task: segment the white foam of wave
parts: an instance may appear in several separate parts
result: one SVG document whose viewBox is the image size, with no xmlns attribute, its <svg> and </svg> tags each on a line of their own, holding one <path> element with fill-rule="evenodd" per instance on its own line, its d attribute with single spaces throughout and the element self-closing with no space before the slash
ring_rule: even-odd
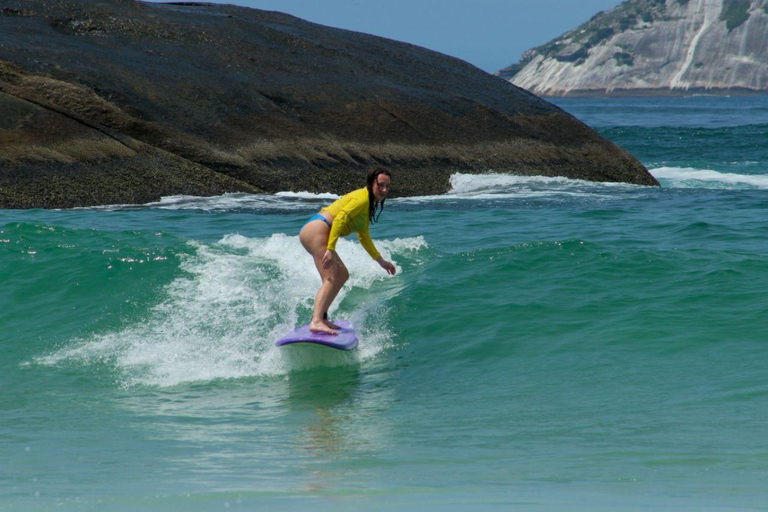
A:
<svg viewBox="0 0 768 512">
<path fill-rule="evenodd" d="M 218 196 L 205 197 L 189 196 L 170 196 L 164 197 L 158 202 L 141 205 L 144 207 L 171 210 L 229 211 L 244 209 L 289 209 L 293 206 L 303 210 L 307 206 L 303 204 L 297 204 L 293 201 L 287 201 L 275 195 L 265 194 L 253 194 L 238 193 L 234 194 L 225 194 Z"/>
<path fill-rule="evenodd" d="M 663 183 L 661 185 L 671 188 L 707 188 L 730 189 L 768 189 L 768 175 L 758 175 L 723 173 L 712 170 L 704 170 L 692 168 L 663 167 L 650 170 L 651 174 Z"/>
<path fill-rule="evenodd" d="M 522 176 L 496 173 L 482 174 L 464 174 L 458 173 L 451 176 L 452 194 L 469 194 L 491 190 L 502 190 L 509 189 L 513 190 L 517 187 L 536 187 L 557 190 L 579 187 L 584 188 L 601 188 L 606 187 L 617 188 L 636 187 L 625 183 L 596 182 L 560 177 L 536 176 Z"/>
<path fill-rule="evenodd" d="M 475 174 L 466 174 L 458 173 L 451 176 L 451 189 L 446 195 L 424 196 L 398 199 L 403 202 L 424 202 L 451 199 L 473 200 L 484 199 L 561 197 L 586 198 L 611 198 L 610 189 L 636 187 L 636 185 L 616 183 L 593 182 L 562 177 L 532 176 L 525 176 L 497 173 Z"/>
<path fill-rule="evenodd" d="M 292 207 L 298 210 L 305 210 L 309 204 L 322 203 L 330 203 L 341 196 L 330 193 L 314 193 L 303 191 L 305 192 L 279 192 L 275 194 L 256 194 L 234 193 L 208 197 L 186 196 L 181 195 L 164 197 L 158 202 L 141 205 L 145 207 L 174 210 L 190 210 L 227 211 L 243 209 L 288 209 Z"/>
<path fill-rule="evenodd" d="M 195 253 L 182 259 L 181 266 L 186 275 L 178 278 L 164 289 L 164 298 L 149 312 L 148 317 L 118 332 L 99 334 L 36 360 L 40 364 L 54 365 L 70 361 L 85 363 L 104 362 L 114 365 L 120 370 L 124 385 L 172 386 L 189 382 L 283 374 L 316 366 L 359 364 L 385 349 L 392 341 L 392 333 L 387 329 L 386 301 L 400 289 L 396 281 L 403 276 L 389 277 L 368 255 L 358 243 L 341 239 L 338 246 L 352 277 L 335 302 L 331 314 L 353 322 L 361 335 L 359 349 L 349 352 L 326 350 L 321 360 L 310 354 L 305 357 L 274 347 L 275 340 L 301 322 L 308 322 L 312 301 L 321 281 L 297 237 L 276 234 L 264 239 L 249 238 L 239 235 L 228 235 L 215 244 L 194 243 Z M 377 241 L 377 246 L 385 258 L 397 262 L 397 254 L 427 246 L 422 237 L 402 240 Z M 351 310 L 343 306 L 344 297 L 351 293 L 357 294 Z"/>
<path fill-rule="evenodd" d="M 560 177 L 532 176 L 521 176 L 497 173 L 477 174 L 468 174 L 456 173 L 450 178 L 451 190 L 446 194 L 440 195 L 390 199 L 392 203 L 415 203 L 456 199 L 471 200 L 514 198 L 568 197 L 583 198 L 611 198 L 610 190 L 636 186 L 620 183 L 591 182 Z M 86 208 L 111 211 L 113 210 L 153 208 L 159 209 L 178 210 L 228 211 L 247 209 L 252 210 L 289 210 L 304 211 L 328 204 L 340 196 L 330 193 L 292 192 L 285 191 L 274 194 L 256 194 L 234 193 L 208 197 L 188 196 L 180 195 L 163 197 L 161 201 L 137 205 L 111 205 Z"/>
<path fill-rule="evenodd" d="M 108 211 L 142 209 L 150 208 L 168 210 L 230 211 L 243 209 L 254 210 L 286 209 L 305 210 L 311 205 L 325 204 L 334 200 L 340 196 L 328 193 L 315 194 L 307 192 L 281 192 L 276 194 L 260 194 L 230 193 L 217 196 L 209 196 L 205 197 L 197 196 L 179 195 L 162 197 L 160 201 L 138 205 L 130 204 L 121 204 L 79 208 L 83 209 Z"/>
<path fill-rule="evenodd" d="M 281 197 L 292 198 L 305 199 L 316 200 L 325 199 L 334 200 L 339 198 L 340 196 L 330 193 L 313 193 L 306 191 L 302 192 L 279 192 L 274 195 Z"/>
</svg>

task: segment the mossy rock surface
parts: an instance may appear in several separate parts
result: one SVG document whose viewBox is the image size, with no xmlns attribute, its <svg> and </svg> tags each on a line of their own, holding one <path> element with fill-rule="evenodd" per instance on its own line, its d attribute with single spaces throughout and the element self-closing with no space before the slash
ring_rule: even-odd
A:
<svg viewBox="0 0 768 512">
<path fill-rule="evenodd" d="M 451 173 L 503 172 L 656 185 L 656 181 L 636 159 L 552 104 L 460 60 L 408 44 L 311 23 L 281 13 L 214 4 L 154 4 L 129 1 L 46 0 L 41 2 L 6 0 L 0 12 L 0 207 L 57 207 L 152 201 L 173 194 L 213 195 L 228 192 L 274 192 L 286 190 L 340 193 L 360 185 L 371 165 L 390 167 L 395 177 L 394 195 L 421 195 L 447 192 Z"/>
</svg>

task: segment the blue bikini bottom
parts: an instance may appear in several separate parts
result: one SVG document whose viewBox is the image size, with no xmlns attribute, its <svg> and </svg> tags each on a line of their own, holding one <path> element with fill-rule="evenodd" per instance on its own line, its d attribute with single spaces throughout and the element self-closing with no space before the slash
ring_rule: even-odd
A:
<svg viewBox="0 0 768 512">
<path fill-rule="evenodd" d="M 316 220 L 321 220 L 325 222 L 329 227 L 330 228 L 332 227 L 332 223 L 328 221 L 325 217 L 320 214 L 315 214 L 306 222 L 304 226 L 309 223 Z"/>
</svg>

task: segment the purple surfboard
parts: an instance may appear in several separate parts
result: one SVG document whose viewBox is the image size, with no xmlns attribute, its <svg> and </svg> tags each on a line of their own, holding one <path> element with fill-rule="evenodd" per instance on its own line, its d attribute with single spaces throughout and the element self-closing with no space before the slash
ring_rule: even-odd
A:
<svg viewBox="0 0 768 512">
<path fill-rule="evenodd" d="M 357 336 L 354 331 L 352 324 L 345 321 L 333 321 L 341 327 L 337 335 L 333 335 L 322 333 L 312 333 L 309 329 L 309 324 L 299 327 L 286 335 L 276 342 L 276 346 L 282 346 L 297 343 L 306 343 L 322 345 L 341 350 L 349 350 L 355 348 L 359 341 Z"/>
</svg>

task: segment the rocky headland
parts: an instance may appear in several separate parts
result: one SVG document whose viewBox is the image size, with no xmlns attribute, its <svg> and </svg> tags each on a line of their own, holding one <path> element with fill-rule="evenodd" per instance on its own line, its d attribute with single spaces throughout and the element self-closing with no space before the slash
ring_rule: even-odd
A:
<svg viewBox="0 0 768 512">
<path fill-rule="evenodd" d="M 404 43 L 314 24 L 285 14 L 231 6 L 194 3 L 154 4 L 123 0 L 5 0 L 0 3 L 0 208 L 52 208 L 153 201 L 174 194 L 213 195 L 227 192 L 328 191 L 339 193 L 360 186 L 369 167 L 380 164 L 392 170 L 397 196 L 446 193 L 451 173 L 503 172 L 651 185 L 658 183 L 636 159 L 560 109 L 530 93 L 459 60 Z"/>
<path fill-rule="evenodd" d="M 627 96 L 711 94 L 768 94 L 768 0 L 627 0 L 612 10 L 599 13 L 587 22 L 546 44 L 526 52 L 520 62 L 500 71 L 500 76 L 538 95 L 555 97 L 570 96 Z"/>
</svg>

